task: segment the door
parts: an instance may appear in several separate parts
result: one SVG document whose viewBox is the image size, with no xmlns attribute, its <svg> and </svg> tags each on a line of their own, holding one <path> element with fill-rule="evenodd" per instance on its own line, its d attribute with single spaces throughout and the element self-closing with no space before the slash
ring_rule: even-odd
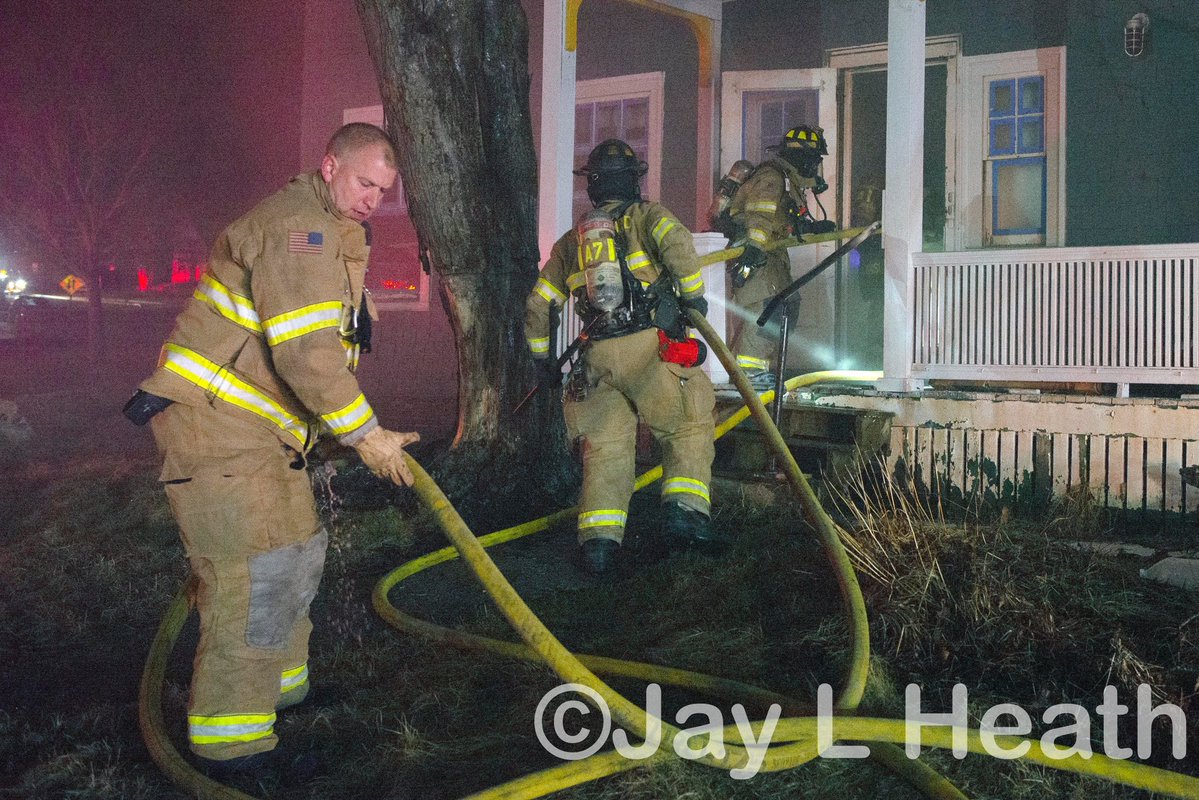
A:
<svg viewBox="0 0 1199 800">
<path fill-rule="evenodd" d="M 823 177 L 832 188 L 838 185 L 838 148 L 836 93 L 836 71 L 830 69 L 724 72 L 722 76 L 721 165 L 722 175 L 738 159 L 746 159 L 757 165 L 774 155 L 765 148 L 778 144 L 788 129 L 800 125 L 816 125 L 823 128 L 829 152 L 823 161 Z M 792 302 L 792 334 L 789 341 L 789 356 L 785 374 L 835 367 L 833 298 L 835 294 L 835 276 L 831 270 L 805 287 L 798 305 Z M 827 243 L 793 248 L 791 252 L 792 275 L 797 278 L 834 250 L 836 244 Z M 812 206 L 812 214 L 819 219 L 822 211 L 828 219 L 838 220 L 838 199 L 834 190 L 821 195 Z M 734 307 L 730 302 L 727 307 L 729 314 L 757 317 L 755 311 Z"/>
</svg>

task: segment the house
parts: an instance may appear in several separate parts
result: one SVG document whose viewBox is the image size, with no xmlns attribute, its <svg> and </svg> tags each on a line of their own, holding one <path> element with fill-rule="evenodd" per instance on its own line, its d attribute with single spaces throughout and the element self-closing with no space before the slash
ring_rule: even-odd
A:
<svg viewBox="0 0 1199 800">
<path fill-rule="evenodd" d="M 885 376 L 873 390 L 821 392 L 814 402 L 893 412 L 893 453 L 931 482 L 1017 500 L 1087 491 L 1108 505 L 1167 513 L 1196 506 L 1177 472 L 1199 458 L 1199 325 L 1199 204 L 1194 189 L 1199 177 L 1199 35 L 1188 0 L 728 0 L 524 0 L 530 23 L 531 103 L 540 161 L 540 242 L 542 253 L 577 214 L 581 190 L 569 173 L 595 143 L 614 135 L 624 137 L 651 164 L 645 189 L 699 230 L 716 180 L 736 158 L 755 160 L 793 124 L 816 123 L 827 133 L 825 214 L 847 228 L 881 217 L 885 233 L 805 289 L 796 323 L 790 371 L 832 367 L 883 368 Z M 348 119 L 382 119 L 378 93 L 357 18 L 340 0 L 307 0 L 301 145 L 306 162 L 317 157 L 328 129 Z M 394 303 L 427 347 L 452 349 L 452 336 L 436 301 L 436 279 L 419 272 L 401 198 L 395 202 L 393 254 L 402 288 Z M 817 244 L 792 251 L 797 276 L 832 247 Z M 452 388 L 450 373 L 425 376 L 429 359 L 411 377 Z"/>
</svg>

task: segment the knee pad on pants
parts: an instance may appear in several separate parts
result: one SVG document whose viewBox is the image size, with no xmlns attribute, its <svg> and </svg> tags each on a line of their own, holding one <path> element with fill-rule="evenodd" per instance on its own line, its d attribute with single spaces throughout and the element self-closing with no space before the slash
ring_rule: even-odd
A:
<svg viewBox="0 0 1199 800">
<path fill-rule="evenodd" d="M 250 581 L 250 595 L 246 642 L 249 646 L 263 649 L 280 650 L 287 646 L 294 626 L 306 613 L 316 593 L 323 570 L 328 539 L 328 532 L 323 528 L 307 541 L 274 549 L 251 557 L 249 561 Z"/>
</svg>

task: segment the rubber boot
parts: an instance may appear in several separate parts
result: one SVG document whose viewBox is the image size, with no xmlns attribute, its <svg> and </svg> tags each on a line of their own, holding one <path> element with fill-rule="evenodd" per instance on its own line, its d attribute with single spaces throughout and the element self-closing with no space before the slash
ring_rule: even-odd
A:
<svg viewBox="0 0 1199 800">
<path fill-rule="evenodd" d="M 607 573 L 615 566 L 620 548 L 620 543 L 608 538 L 595 538 L 585 541 L 580 547 L 580 561 L 583 570 L 593 575 L 599 575 Z"/>
<path fill-rule="evenodd" d="M 709 517 L 698 510 L 677 502 L 668 502 L 663 504 L 663 533 L 666 538 L 682 546 L 688 546 L 713 553 L 717 553 L 727 548 L 730 543 L 728 537 L 713 530 Z"/>
</svg>

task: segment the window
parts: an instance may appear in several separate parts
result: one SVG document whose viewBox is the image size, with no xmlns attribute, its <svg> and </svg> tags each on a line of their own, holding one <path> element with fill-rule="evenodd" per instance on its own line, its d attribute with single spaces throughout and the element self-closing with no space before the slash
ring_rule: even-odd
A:
<svg viewBox="0 0 1199 800">
<path fill-rule="evenodd" d="M 647 96 L 576 104 L 575 135 L 574 151 L 576 164 L 583 164 L 594 147 L 607 139 L 616 138 L 625 141 L 633 150 L 638 158 L 649 164 L 649 147 L 648 124 L 649 102 Z M 586 191 L 585 181 L 580 180 L 575 182 L 573 197 L 573 216 L 577 219 L 591 207 Z"/>
<path fill-rule="evenodd" d="M 1024 244 L 1044 244 L 1046 228 L 1046 184 L 1044 76 L 1034 76 L 989 81 L 989 135 L 985 168 L 988 193 L 990 197 L 990 231 L 993 239 L 1000 240 L 1006 237 L 1034 237 L 1040 240 Z"/>
<path fill-rule="evenodd" d="M 779 144 L 786 132 L 794 127 L 802 125 L 818 126 L 818 88 L 783 91 L 747 91 L 742 94 L 744 132 L 743 137 L 744 157 L 757 165 L 774 156 L 774 152 L 766 149 Z"/>
<path fill-rule="evenodd" d="M 958 221 L 959 247 L 1060 247 L 1065 237 L 1065 166 L 1064 162 L 1065 48 L 1040 49 L 961 58 L 960 102 L 963 134 L 958 143 L 958 163 L 967 167 L 958 171 L 957 197 L 961 200 Z"/>
<path fill-rule="evenodd" d="M 593 148 L 605 139 L 618 138 L 629 144 L 639 158 L 647 162 L 649 169 L 642 183 L 643 195 L 656 199 L 660 192 L 660 180 L 664 79 L 664 73 L 655 72 L 576 82 L 575 131 L 574 153 L 576 165 L 584 163 Z M 591 207 L 584 178 L 575 178 L 572 215 L 577 219 Z"/>
</svg>

